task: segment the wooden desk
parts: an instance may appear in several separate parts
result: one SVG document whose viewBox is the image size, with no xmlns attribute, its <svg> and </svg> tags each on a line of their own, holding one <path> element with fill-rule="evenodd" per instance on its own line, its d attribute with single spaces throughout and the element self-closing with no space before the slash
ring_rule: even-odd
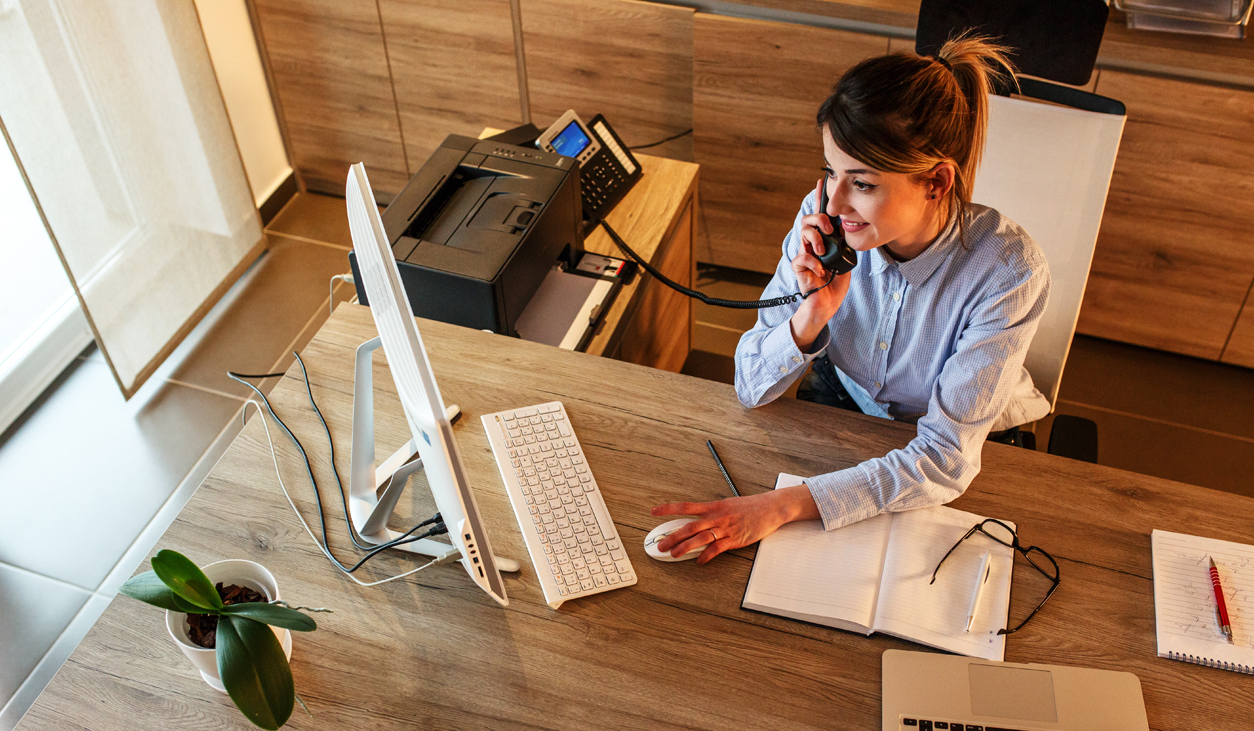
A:
<svg viewBox="0 0 1254 731">
<path fill-rule="evenodd" d="M 744 493 L 761 492 L 781 470 L 806 475 L 851 465 L 908 442 L 913 428 L 788 399 L 752 411 L 741 408 L 729 386 L 423 320 L 421 327 L 445 399 L 465 412 L 455 432 L 496 552 L 522 560 L 523 571 L 506 578 L 510 606 L 498 607 L 456 566 L 438 567 L 378 588 L 360 589 L 332 568 L 305 535 L 278 489 L 261 425 L 250 422 L 156 547 L 180 550 L 199 563 L 247 557 L 271 568 L 290 602 L 334 607 L 315 633 L 296 636 L 292 661 L 297 688 L 315 716 L 294 712 L 293 729 L 396 728 L 733 729 L 880 728 L 880 655 L 888 648 L 920 648 L 891 638 L 861 636 L 743 611 L 739 607 L 754 548 L 740 549 L 701 568 L 693 562 L 665 564 L 647 558 L 641 543 L 658 521 L 647 510 L 656 502 L 724 498 L 727 490 L 703 443 L 711 437 Z M 1153 527 L 1192 531 L 1223 539 L 1254 542 L 1254 500 L 995 444 L 985 446 L 983 471 L 956 507 L 1018 522 L 1024 541 L 1048 549 L 1061 563 L 1062 587 L 1026 630 L 1007 640 L 1006 659 L 1128 670 L 1140 676 L 1153 729 L 1234 728 L 1254 704 L 1254 680 L 1246 676 L 1156 658 L 1149 535 Z M 481 414 L 557 398 L 565 403 L 639 577 L 638 585 L 574 601 L 553 612 L 543 602 L 480 422 Z M 114 601 L 20 725 L 21 729 L 84 727 L 107 729 L 248 728 L 228 699 L 207 686 L 168 638 L 160 611 L 122 597 Z M 353 348 L 375 332 L 367 309 L 343 304 L 304 351 L 316 395 L 337 442 L 340 474 L 348 475 Z M 272 391 L 274 406 L 311 451 L 325 496 L 334 490 L 323 433 L 310 409 L 296 368 Z M 387 453 L 409 436 L 389 378 L 376 358 L 378 453 Z M 283 474 L 305 516 L 314 516 L 311 492 L 291 446 L 276 434 Z M 333 547 L 344 558 L 352 556 L 338 506 L 327 509 Z M 410 557 L 388 557 L 363 569 L 364 578 L 378 578 L 415 565 Z M 417 485 L 401 503 L 417 517 L 430 514 Z M 1016 593 L 1030 589 L 1033 571 L 1016 568 Z"/>
</svg>

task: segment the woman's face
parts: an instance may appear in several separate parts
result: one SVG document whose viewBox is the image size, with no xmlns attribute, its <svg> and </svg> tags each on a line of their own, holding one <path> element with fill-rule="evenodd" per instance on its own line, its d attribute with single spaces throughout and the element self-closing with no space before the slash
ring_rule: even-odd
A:
<svg viewBox="0 0 1254 731">
<path fill-rule="evenodd" d="M 823 131 L 829 201 L 827 214 L 835 225 L 837 215 L 847 242 L 855 250 L 866 251 L 885 245 L 897 260 L 909 260 L 921 253 L 937 237 L 947 221 L 947 194 L 953 182 L 951 163 L 942 163 L 925 176 L 874 170 L 847 154 L 836 145 L 826 127 Z"/>
</svg>

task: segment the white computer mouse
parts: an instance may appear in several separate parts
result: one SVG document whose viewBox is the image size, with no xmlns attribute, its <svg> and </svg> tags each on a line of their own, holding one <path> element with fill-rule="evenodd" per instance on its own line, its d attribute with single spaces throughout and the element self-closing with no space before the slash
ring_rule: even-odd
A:
<svg viewBox="0 0 1254 731">
<path fill-rule="evenodd" d="M 690 551 L 678 558 L 673 557 L 670 553 L 658 550 L 656 546 L 661 540 L 683 526 L 696 520 L 696 518 L 682 518 L 666 522 L 654 528 L 646 537 L 644 545 L 647 554 L 654 559 L 665 562 L 674 562 L 692 559 L 700 555 L 708 543 L 700 546 Z"/>
</svg>

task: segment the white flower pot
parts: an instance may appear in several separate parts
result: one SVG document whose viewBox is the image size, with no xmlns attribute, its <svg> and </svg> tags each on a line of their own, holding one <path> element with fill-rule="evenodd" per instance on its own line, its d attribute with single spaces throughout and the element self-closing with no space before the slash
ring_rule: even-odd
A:
<svg viewBox="0 0 1254 731">
<path fill-rule="evenodd" d="M 221 561 L 202 567 L 211 584 L 222 583 L 225 587 L 234 584 L 258 591 L 271 601 L 281 598 L 274 576 L 264 567 L 252 561 L 238 559 Z M 189 626 L 186 614 L 166 610 L 167 629 L 177 645 L 199 671 L 203 679 L 212 687 L 221 692 L 226 692 L 218 673 L 215 649 L 202 648 L 189 640 Z M 290 662 L 292 647 L 291 633 L 288 629 L 271 626 L 286 656 Z"/>
</svg>

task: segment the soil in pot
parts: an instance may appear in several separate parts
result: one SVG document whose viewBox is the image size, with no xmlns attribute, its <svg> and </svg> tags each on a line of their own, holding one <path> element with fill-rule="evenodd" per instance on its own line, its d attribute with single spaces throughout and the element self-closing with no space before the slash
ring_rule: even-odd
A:
<svg viewBox="0 0 1254 731">
<path fill-rule="evenodd" d="M 207 649 L 215 649 L 216 631 L 218 623 L 218 617 L 214 615 L 188 614 L 187 619 L 189 627 L 188 634 L 190 641 L 197 646 Z M 228 605 L 240 603 L 255 602 L 267 602 L 266 596 L 250 588 L 233 584 L 225 587 L 221 583 L 217 583 L 215 587 L 224 604 Z"/>
</svg>

